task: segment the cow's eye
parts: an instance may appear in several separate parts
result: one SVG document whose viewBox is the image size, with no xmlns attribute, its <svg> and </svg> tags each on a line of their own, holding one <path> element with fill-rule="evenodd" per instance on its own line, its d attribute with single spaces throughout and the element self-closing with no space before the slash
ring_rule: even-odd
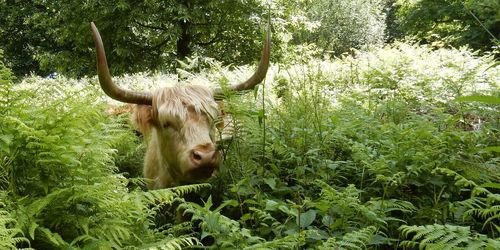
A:
<svg viewBox="0 0 500 250">
<path fill-rule="evenodd" d="M 170 122 L 167 122 L 163 123 L 163 128 L 166 128 L 164 129 L 171 127 L 171 123 Z"/>
</svg>

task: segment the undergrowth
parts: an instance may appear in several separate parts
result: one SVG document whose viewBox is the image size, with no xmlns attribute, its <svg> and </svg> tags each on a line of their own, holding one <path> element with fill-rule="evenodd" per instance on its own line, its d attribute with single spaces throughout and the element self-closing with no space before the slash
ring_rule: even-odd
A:
<svg viewBox="0 0 500 250">
<path fill-rule="evenodd" d="M 328 62 L 305 58 L 302 64 L 278 64 L 273 67 L 264 85 L 250 94 L 230 96 L 224 107 L 231 117 L 232 138 L 218 145 L 225 154 L 220 175 L 209 183 L 145 192 L 140 172 L 144 145 L 128 123 L 128 115 L 112 116 L 105 112 L 109 106 L 94 79 L 73 80 L 62 77 L 52 80 L 30 77 L 15 85 L 8 74 L 2 74 L 0 112 L 0 248 L 66 249 L 72 248 L 93 249 L 174 249 L 197 248 L 220 249 L 374 249 L 403 248 L 452 249 L 456 248 L 496 249 L 500 240 L 499 210 L 500 202 L 499 114 L 498 108 L 500 69 L 491 57 L 479 57 L 467 50 L 432 50 L 426 47 L 400 43 L 368 52 L 358 52 Z M 227 84 L 244 78 L 248 68 L 227 69 L 214 62 L 209 69 L 195 74 L 184 68 L 177 77 L 162 75 L 146 76 L 142 74 L 117 79 L 132 87 L 141 81 L 140 88 L 182 80 L 189 83 L 208 80 L 217 84 Z M 202 201 L 195 202 L 189 196 L 194 194 Z"/>
</svg>

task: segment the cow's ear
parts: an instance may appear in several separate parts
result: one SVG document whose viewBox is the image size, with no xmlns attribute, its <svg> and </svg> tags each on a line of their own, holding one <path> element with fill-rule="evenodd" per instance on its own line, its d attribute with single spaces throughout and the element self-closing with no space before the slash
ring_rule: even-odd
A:
<svg viewBox="0 0 500 250">
<path fill-rule="evenodd" d="M 134 124 L 141 133 L 145 135 L 149 134 L 150 130 L 152 126 L 155 126 L 155 117 L 153 108 L 149 105 L 136 105 L 133 116 L 133 122 Z"/>
</svg>

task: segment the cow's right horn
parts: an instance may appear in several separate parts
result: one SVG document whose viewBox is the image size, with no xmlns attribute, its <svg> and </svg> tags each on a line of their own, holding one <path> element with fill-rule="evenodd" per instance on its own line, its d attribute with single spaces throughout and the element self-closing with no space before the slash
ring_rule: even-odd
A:
<svg viewBox="0 0 500 250">
<path fill-rule="evenodd" d="M 90 24 L 95 45 L 96 49 L 96 53 L 97 65 L 98 76 L 101 87 L 107 95 L 114 99 L 122 102 L 147 105 L 152 105 L 152 94 L 143 92 L 137 92 L 128 90 L 121 88 L 113 82 L 112 78 L 109 72 L 107 61 L 103 44 L 99 33 L 94 23 L 92 21 Z"/>
<path fill-rule="evenodd" d="M 236 84 L 229 86 L 229 90 L 233 91 L 237 91 L 248 90 L 253 89 L 257 84 L 261 83 L 266 76 L 270 61 L 271 41 L 271 29 L 270 22 L 269 20 L 265 42 L 262 50 L 260 62 L 256 70 L 252 76 L 242 83 Z M 217 100 L 223 98 L 224 94 L 223 89 L 219 87 L 214 90 L 214 96 Z"/>
</svg>

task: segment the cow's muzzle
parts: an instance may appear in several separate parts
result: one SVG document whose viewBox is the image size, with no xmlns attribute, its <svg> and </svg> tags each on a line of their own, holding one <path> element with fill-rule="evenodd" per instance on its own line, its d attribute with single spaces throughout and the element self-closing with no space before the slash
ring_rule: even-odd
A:
<svg viewBox="0 0 500 250">
<path fill-rule="evenodd" d="M 199 180 L 206 179 L 212 176 L 216 170 L 218 170 L 220 162 L 221 157 L 219 152 L 214 145 L 210 144 L 211 145 L 200 145 L 191 150 L 190 155 L 190 159 L 192 166 L 191 170 L 189 171 L 189 175 L 194 179 Z"/>
</svg>

